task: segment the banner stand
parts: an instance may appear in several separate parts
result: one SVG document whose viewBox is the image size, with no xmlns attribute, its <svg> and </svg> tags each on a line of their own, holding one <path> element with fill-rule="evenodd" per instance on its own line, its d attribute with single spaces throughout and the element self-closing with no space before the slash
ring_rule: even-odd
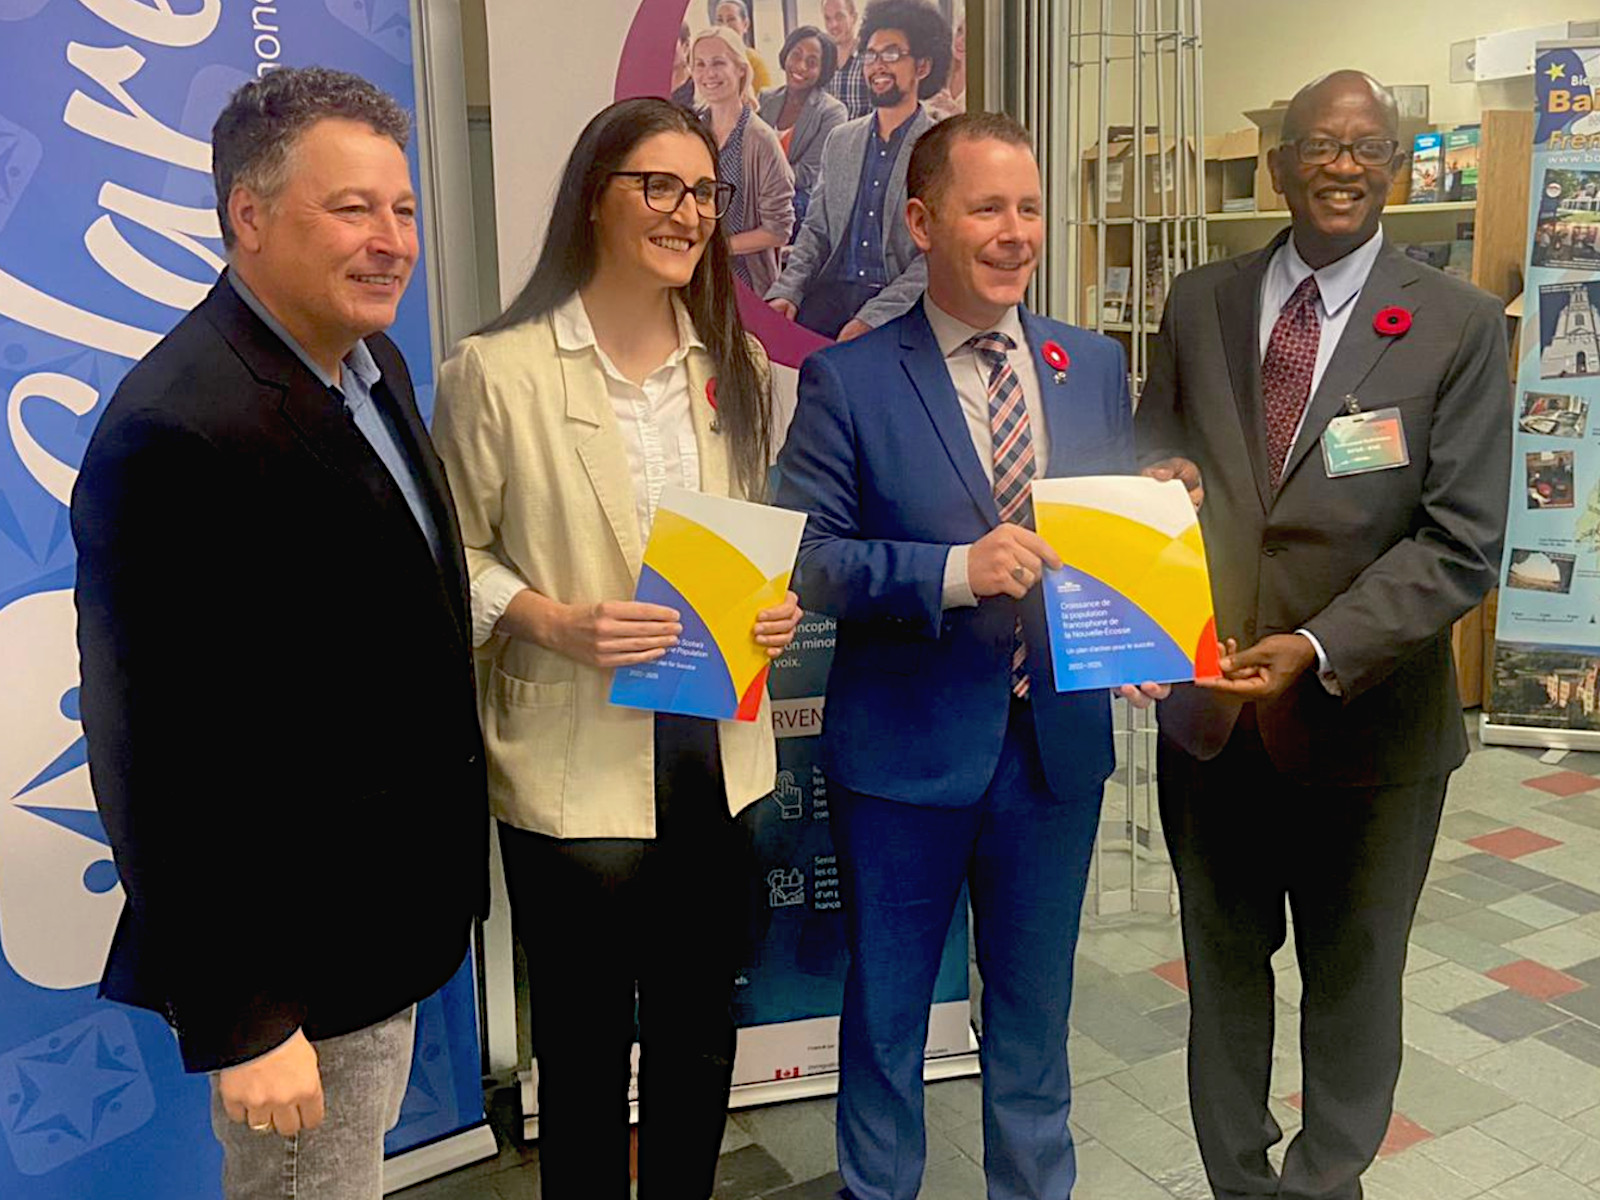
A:
<svg viewBox="0 0 1600 1200">
<path fill-rule="evenodd" d="M 1497 723 L 1489 713 L 1480 713 L 1478 735 L 1480 744 L 1555 749 L 1570 751 L 1600 751 L 1600 731 L 1579 729 L 1566 729 Z"/>
</svg>

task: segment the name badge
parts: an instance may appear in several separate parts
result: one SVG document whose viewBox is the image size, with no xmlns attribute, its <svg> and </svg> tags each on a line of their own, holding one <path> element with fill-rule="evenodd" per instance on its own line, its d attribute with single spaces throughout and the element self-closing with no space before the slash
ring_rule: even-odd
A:
<svg viewBox="0 0 1600 1200">
<path fill-rule="evenodd" d="M 1402 467 L 1409 464 L 1409 454 L 1400 410 L 1396 406 L 1364 413 L 1350 396 L 1347 400 L 1348 412 L 1332 420 L 1324 431 L 1321 441 L 1326 472 L 1329 479 Z"/>
</svg>

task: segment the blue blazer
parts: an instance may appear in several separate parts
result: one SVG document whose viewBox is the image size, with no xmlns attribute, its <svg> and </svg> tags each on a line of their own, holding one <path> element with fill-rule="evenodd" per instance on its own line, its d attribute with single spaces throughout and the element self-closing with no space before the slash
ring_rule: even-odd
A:
<svg viewBox="0 0 1600 1200">
<path fill-rule="evenodd" d="M 815 352 L 800 368 L 798 407 L 779 461 L 777 504 L 809 514 L 798 563 L 797 590 L 805 607 L 838 618 L 838 638 L 828 686 L 822 752 L 828 777 L 856 792 L 909 803 L 952 806 L 978 802 L 995 772 L 1010 714 L 1010 663 L 1015 620 L 1020 610 L 1028 648 L 1035 725 L 1048 782 L 1059 797 L 1099 788 L 1113 765 L 1108 692 L 1056 693 L 1039 587 L 1020 602 L 993 596 L 973 607 L 942 610 L 943 571 L 949 547 L 977 541 L 999 523 L 996 506 L 943 357 L 920 301 L 910 312 L 855 340 Z M 1045 476 L 1127 473 L 1133 471 L 1132 416 L 1124 352 L 1113 340 L 1023 311 L 1020 317 L 1038 372 L 1051 447 Z M 1071 363 L 1060 383 L 1040 351 L 1052 339 L 1066 351 Z"/>
</svg>

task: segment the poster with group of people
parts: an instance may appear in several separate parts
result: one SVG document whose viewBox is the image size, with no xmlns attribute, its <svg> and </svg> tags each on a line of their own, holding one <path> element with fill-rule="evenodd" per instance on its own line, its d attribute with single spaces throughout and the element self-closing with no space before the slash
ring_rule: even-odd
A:
<svg viewBox="0 0 1600 1200">
<path fill-rule="evenodd" d="M 1600 85 L 1600 42 L 1579 43 L 1542 49 L 1536 69 L 1537 107 L 1532 161 L 1528 262 L 1516 385 L 1512 493 L 1498 606 L 1497 638 L 1491 706 L 1494 723 L 1563 730 L 1600 730 L 1600 457 L 1600 171 L 1600 116 L 1594 109 Z"/>
</svg>

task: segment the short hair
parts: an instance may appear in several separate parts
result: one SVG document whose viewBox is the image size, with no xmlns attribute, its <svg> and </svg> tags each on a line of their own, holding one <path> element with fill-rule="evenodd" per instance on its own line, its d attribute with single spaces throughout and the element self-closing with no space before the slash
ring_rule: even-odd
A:
<svg viewBox="0 0 1600 1200">
<path fill-rule="evenodd" d="M 1005 113 L 980 111 L 956 114 L 937 123 L 921 134 L 914 144 L 907 171 L 907 197 L 920 199 L 929 208 L 948 183 L 951 147 L 959 140 L 994 140 L 1032 150 L 1032 138 L 1024 126 Z"/>
<path fill-rule="evenodd" d="M 952 59 L 953 32 L 950 25 L 936 7 L 924 0 L 873 0 L 867 5 L 858 36 L 859 47 L 864 51 L 874 34 L 886 30 L 896 30 L 904 34 L 913 58 L 931 60 L 930 72 L 921 82 L 918 89 L 918 99 L 927 99 L 937 94 L 945 85 Z"/>
<path fill-rule="evenodd" d="M 393 97 L 357 75 L 322 67 L 284 67 L 242 85 L 233 94 L 212 127 L 212 167 L 217 209 L 225 247 L 232 247 L 236 239 L 228 215 L 229 199 L 234 188 L 242 185 L 268 201 L 277 195 L 287 182 L 292 153 L 300 135 L 322 119 L 335 118 L 363 122 L 377 134 L 391 138 L 404 152 L 411 133 L 411 117 Z"/>
<path fill-rule="evenodd" d="M 859 14 L 855 0 L 840 0 L 849 13 L 852 18 L 858 18 Z M 825 5 L 826 0 L 822 0 L 819 4 L 819 13 Z"/>
<path fill-rule="evenodd" d="M 837 69 L 837 48 L 821 29 L 810 25 L 801 25 L 789 34 L 783 44 L 778 60 L 780 68 L 784 66 L 790 53 L 799 42 L 809 38 L 816 38 L 821 48 L 821 69 L 815 87 L 824 87 L 830 82 Z"/>
<path fill-rule="evenodd" d="M 749 8 L 744 0 L 715 0 L 712 9 L 713 20 L 717 11 L 725 5 L 732 5 L 738 9 L 741 17 L 748 27 L 750 20 Z"/>
<path fill-rule="evenodd" d="M 742 94 L 744 105 L 751 108 L 756 107 L 757 100 L 754 88 L 754 69 L 749 60 L 747 48 L 736 33 L 726 26 L 714 25 L 695 35 L 690 46 L 691 60 L 690 64 L 692 73 L 694 49 L 704 40 L 719 40 L 728 49 L 744 72 Z"/>
</svg>

